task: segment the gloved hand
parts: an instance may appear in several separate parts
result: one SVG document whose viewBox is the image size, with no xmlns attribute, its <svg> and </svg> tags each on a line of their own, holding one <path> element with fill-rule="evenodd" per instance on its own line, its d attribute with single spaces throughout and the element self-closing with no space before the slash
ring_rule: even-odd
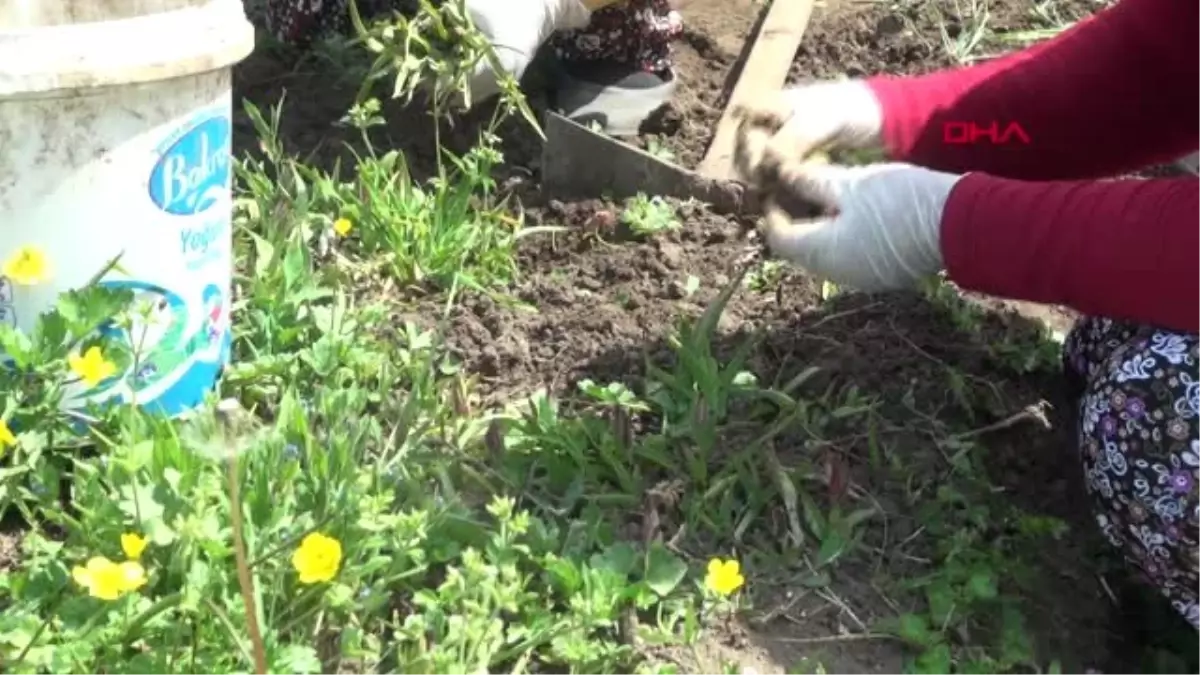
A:
<svg viewBox="0 0 1200 675">
<path fill-rule="evenodd" d="M 892 290 L 910 287 L 922 278 L 940 272 L 944 266 L 940 245 L 941 221 L 944 207 L 953 187 L 962 176 L 897 163 L 855 167 L 793 162 L 780 168 L 775 186 L 764 195 L 764 224 L 761 229 L 771 254 L 795 263 L 821 279 L 866 291 Z M 825 215 L 812 219 L 795 219 L 781 205 L 798 199 L 819 206 Z"/>
<path fill-rule="evenodd" d="M 882 110 L 874 95 L 864 82 L 857 80 L 823 82 L 786 89 L 749 105 L 738 106 L 733 113 L 740 121 L 735 157 L 735 167 L 743 179 L 753 184 L 769 182 L 780 166 L 807 158 L 815 153 L 837 149 L 844 150 L 879 147 L 882 124 Z M 756 143 L 746 145 L 746 133 L 757 133 Z"/>
<path fill-rule="evenodd" d="M 504 69 L 519 79 L 542 43 L 558 30 L 581 28 L 587 25 L 592 13 L 580 0 L 467 0 L 467 8 L 474 25 L 489 38 Z M 497 76 L 485 58 L 478 64 L 470 84 L 472 103 L 477 103 L 499 92 Z"/>
</svg>

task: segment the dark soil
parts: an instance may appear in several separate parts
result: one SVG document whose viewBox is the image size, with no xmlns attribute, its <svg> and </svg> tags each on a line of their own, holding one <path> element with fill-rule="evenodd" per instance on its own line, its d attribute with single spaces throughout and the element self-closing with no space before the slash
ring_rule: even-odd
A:
<svg viewBox="0 0 1200 675">
<path fill-rule="evenodd" d="M 1041 657 L 1062 659 L 1067 670 L 1110 665 L 1109 655 L 1123 648 L 1112 640 L 1109 620 L 1113 605 L 1096 578 L 1093 530 L 1071 441 L 1070 405 L 1053 375 L 1019 375 L 991 358 L 988 345 L 1032 334 L 1033 324 L 1011 312 L 993 311 L 981 332 L 960 333 L 946 312 L 913 295 L 849 296 L 822 303 L 815 283 L 791 272 L 768 293 L 743 288 L 733 298 L 718 327 L 716 350 L 726 354 L 750 336 L 760 340 L 748 366 L 765 384 L 785 382 L 811 365 L 822 370 L 806 387 L 813 394 L 850 386 L 880 401 L 886 445 L 893 454 L 937 463 L 933 439 L 952 430 L 983 429 L 1040 402 L 1049 402 L 1050 430 L 1030 420 L 980 434 L 994 482 L 1028 511 L 1063 518 L 1073 528 L 1052 550 L 1039 552 L 1046 575 L 1032 596 Z M 619 208 L 600 202 L 542 204 L 528 201 L 530 221 L 571 226 L 566 235 L 529 239 L 519 254 L 524 277 L 511 293 L 525 305 L 517 307 L 488 298 L 468 299 L 451 317 L 449 344 L 479 379 L 479 391 L 489 405 L 499 404 L 542 387 L 569 398 L 582 378 L 640 385 L 646 359 L 668 365 L 673 357 L 664 339 L 678 320 L 696 317 L 732 278 L 754 247 L 743 235 L 747 225 L 694 207 L 680 207 L 683 230 L 644 241 L 621 239 L 611 227 Z M 838 635 L 898 610 L 872 586 L 875 569 L 856 570 L 847 562 L 832 586 L 846 607 L 831 610 L 829 602 L 782 582 L 756 589 L 758 609 L 777 612 L 772 620 L 753 629 L 732 625 L 720 641 L 705 646 L 691 665 L 714 673 L 725 657 L 766 672 L 781 672 L 807 659 L 819 659 L 830 672 L 900 672 L 903 651 L 888 641 L 839 642 Z M 933 5 L 943 7 L 942 20 L 955 30 L 952 0 L 895 10 L 896 3 L 831 2 L 816 10 L 792 71 L 792 81 L 884 72 L 915 73 L 949 65 Z M 750 0 L 694 0 L 683 9 L 688 31 L 677 50 L 681 83 L 678 98 L 646 128 L 640 144 L 659 143 L 685 165 L 694 166 L 702 156 L 730 88 L 735 67 L 760 5 Z M 342 154 L 336 145 L 352 137 L 333 125 L 349 104 L 357 84 L 352 73 L 341 79 L 290 56 L 263 52 L 237 70 L 241 94 L 261 104 L 272 104 L 285 89 L 292 93 L 282 119 L 289 148 L 327 160 Z M 867 434 L 859 429 L 837 440 L 829 452 L 856 483 L 898 514 L 887 537 L 894 543 L 914 527 L 903 515 L 905 488 L 866 470 Z M 416 106 L 388 109 L 389 126 L 377 136 L 381 146 L 403 148 L 419 173 L 432 171 L 434 148 L 426 114 Z M 538 145 L 517 128 L 505 141 L 509 172 L 536 177 Z M 1031 0 L 989 3 L 993 31 L 1034 27 Z M 813 461 L 806 437 L 792 436 L 778 440 L 780 459 L 786 466 Z M 452 147 L 473 141 L 471 120 L 463 120 L 442 139 Z M 1054 4 L 1069 19 L 1094 9 L 1089 0 L 1068 0 Z M 959 374 L 967 394 L 954 396 L 951 372 Z M 238 129 L 249 148 L 249 122 L 240 120 Z M 1056 314 L 1060 331 L 1071 318 Z"/>
<path fill-rule="evenodd" d="M 749 48 L 747 38 L 756 32 L 761 15 L 762 3 L 756 0 L 690 0 L 683 9 L 685 32 L 683 38 L 676 44 L 674 53 L 679 80 L 675 99 L 644 124 L 638 143 L 642 148 L 656 143 L 669 152 L 672 161 L 689 168 L 698 165 L 711 139 Z"/>
<path fill-rule="evenodd" d="M 959 14 L 958 7 L 969 8 L 972 3 L 950 0 L 916 3 L 893 3 L 889 5 L 875 5 L 844 0 L 833 0 L 825 11 L 816 13 L 804 37 L 789 77 L 790 82 L 887 74 L 920 74 L 956 65 L 943 45 L 942 28 L 952 41 L 964 30 L 970 30 L 970 18 Z M 989 33 L 1005 33 L 1044 28 L 1034 10 L 1037 3 L 1030 0 L 1006 0 L 987 3 L 988 17 L 985 25 Z M 1092 0 L 1065 0 L 1053 3 L 1058 16 L 1069 22 L 1090 14 L 1099 6 Z M 978 55 L 997 54 L 1012 48 L 986 39 Z"/>
<path fill-rule="evenodd" d="M 718 325 L 714 351 L 727 357 L 746 339 L 761 339 L 748 365 L 763 383 L 781 385 L 813 365 L 821 369 L 801 394 L 819 397 L 824 390 L 851 387 L 882 402 L 880 413 L 889 425 L 884 442 L 892 454 L 930 463 L 930 475 L 945 469 L 940 457 L 929 455 L 933 439 L 957 431 L 988 427 L 1046 399 L 1053 406 L 1049 431 L 1031 419 L 985 435 L 995 481 L 1029 512 L 1060 517 L 1075 526 L 1072 536 L 1047 553 L 1046 569 L 1055 571 L 1034 615 L 1044 618 L 1048 653 L 1063 659 L 1082 659 L 1075 667 L 1095 666 L 1105 653 L 1110 605 L 1089 567 L 1094 542 L 1069 438 L 1068 404 L 1053 377 L 1021 377 L 991 359 L 987 344 L 1031 336 L 1034 325 L 1016 313 L 991 315 L 982 334 L 957 331 L 948 313 L 911 294 L 851 295 L 822 304 L 817 286 L 794 272 L 772 290 L 741 289 L 733 298 Z M 681 207 L 684 229 L 643 242 L 619 242 L 594 224 L 611 222 L 619 209 L 600 202 L 548 206 L 535 216 L 578 228 L 556 240 L 532 241 L 520 254 L 526 275 L 514 295 L 538 311 L 502 305 L 486 297 L 467 302 L 451 315 L 449 341 L 478 381 L 487 405 L 510 401 L 541 388 L 568 399 L 577 394 L 574 384 L 587 377 L 598 382 L 621 381 L 640 391 L 647 360 L 666 368 L 675 358 L 664 337 L 681 320 L 695 319 L 737 273 L 749 250 L 740 225 L 692 207 Z M 730 628 L 727 647 L 763 672 L 777 672 L 815 653 L 805 640 L 839 634 L 841 627 L 857 628 L 843 613 L 828 610 L 826 601 L 814 596 L 790 605 L 780 618 L 752 631 L 743 626 Z M 900 672 L 902 652 L 893 642 L 864 642 L 826 645 L 820 659 L 833 672 Z M 857 485 L 864 485 L 882 503 L 902 507 L 905 487 L 866 471 L 867 434 L 858 428 L 836 442 L 836 452 Z M 872 570 L 863 568 L 861 577 L 843 568 L 834 589 L 864 624 L 895 612 L 870 585 Z M 814 461 L 806 436 L 783 436 L 776 443 L 782 464 L 792 467 Z M 900 507 L 889 538 L 893 545 L 914 529 Z M 949 392 L 954 371 L 969 383 L 966 406 Z M 776 604 L 795 589 L 768 586 L 758 602 Z M 689 275 L 701 281 L 693 294 L 686 293 Z M 433 304 L 424 315 L 437 316 Z M 815 612 L 821 620 L 804 619 Z"/>
<path fill-rule="evenodd" d="M 19 531 L 0 531 L 0 572 L 8 571 L 18 567 L 20 560 L 20 546 L 23 533 Z"/>
<path fill-rule="evenodd" d="M 452 319 L 452 342 L 471 370 L 480 376 L 489 403 L 497 403 L 531 391 L 536 384 L 562 390 L 581 378 L 622 379 L 631 364 L 618 359 L 607 369 L 603 363 L 635 345 L 648 345 L 672 327 L 672 318 L 696 315 L 710 303 L 735 271 L 730 262 L 754 250 L 742 237 L 742 227 L 696 207 L 680 206 L 686 228 L 645 242 L 612 243 L 619 207 L 596 201 L 565 204 L 554 202 L 528 215 L 533 224 L 543 220 L 572 226 L 578 230 L 561 237 L 533 242 L 520 252 L 520 263 L 527 276 L 513 295 L 538 311 L 503 306 L 486 297 L 467 302 Z M 758 320 L 762 308 L 753 303 L 747 307 L 731 307 L 722 320 L 722 326 L 748 326 Z M 804 283 L 802 305 L 811 305 L 817 294 Z M 702 282 L 694 294 L 688 295 L 687 283 L 690 275 Z"/>
</svg>

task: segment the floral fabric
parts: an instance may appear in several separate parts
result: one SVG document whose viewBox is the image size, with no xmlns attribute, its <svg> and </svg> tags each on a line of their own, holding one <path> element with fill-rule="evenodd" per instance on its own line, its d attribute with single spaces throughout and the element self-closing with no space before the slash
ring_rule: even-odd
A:
<svg viewBox="0 0 1200 675">
<path fill-rule="evenodd" d="M 563 31 L 552 37 L 551 44 L 556 56 L 562 60 L 575 62 L 605 60 L 631 65 L 635 69 L 658 73 L 670 69 L 671 43 L 683 33 L 682 21 L 679 13 L 671 9 L 668 0 L 628 0 L 595 11 L 588 26 L 578 30 Z"/>
<path fill-rule="evenodd" d="M 350 30 L 349 9 L 349 0 L 267 0 L 265 18 L 267 28 L 275 38 L 285 43 L 301 47 L 309 46 L 313 41 L 332 34 L 346 33 Z M 382 0 L 359 0 L 358 9 L 366 15 L 373 15 L 389 9 L 391 4 L 400 5 L 408 4 L 403 0 L 393 3 Z"/>
<path fill-rule="evenodd" d="M 1103 534 L 1149 583 L 1158 588 L 1185 619 L 1200 630 L 1200 607 L 1197 603 L 1197 587 L 1200 564 L 1198 484 L 1200 477 L 1200 379 L 1197 375 L 1198 336 L 1099 318 L 1087 318 L 1078 323 L 1063 346 L 1068 374 L 1081 388 L 1079 440 L 1086 485 L 1095 505 L 1096 519 Z"/>
<path fill-rule="evenodd" d="M 589 25 L 581 29 L 561 32 L 551 37 L 552 48 L 559 58 L 575 62 L 603 60 L 629 64 L 635 68 L 659 73 L 670 66 L 670 43 L 682 33 L 682 23 L 678 13 L 670 9 L 668 0 L 627 0 L 595 11 Z M 305 46 L 326 35 L 346 32 L 350 29 L 348 0 L 266 0 L 266 26 L 279 41 L 298 46 Z M 375 16 L 391 10 L 412 11 L 416 4 L 411 0 L 358 0 L 359 11 L 365 16 Z"/>
</svg>

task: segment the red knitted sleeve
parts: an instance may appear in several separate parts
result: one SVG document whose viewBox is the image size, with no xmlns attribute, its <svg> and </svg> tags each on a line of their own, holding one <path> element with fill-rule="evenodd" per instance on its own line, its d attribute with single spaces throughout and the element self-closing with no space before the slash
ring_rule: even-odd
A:
<svg viewBox="0 0 1200 675">
<path fill-rule="evenodd" d="M 912 78 L 879 77 L 869 81 L 883 108 L 885 145 L 895 159 L 951 172 L 980 171 L 961 180 L 948 201 L 942 218 L 942 250 L 949 275 L 963 287 L 994 295 L 1070 306 L 1085 313 L 1139 321 L 1196 333 L 1200 308 L 1198 273 L 1198 183 L 1196 179 L 1053 182 L 1114 176 L 1177 158 L 1200 147 L 1200 64 L 1197 32 L 1200 4 L 1192 0 L 1123 0 L 1052 39 L 1020 52 L 980 65 Z M 970 143 L 970 129 L 983 130 Z"/>
<path fill-rule="evenodd" d="M 982 171 L 999 176 L 1032 180 L 1076 179 L 1113 176 L 1172 160 L 1198 149 L 1200 138 L 1198 131 L 1200 67 L 1198 29 L 1200 6 L 1195 0 L 1123 0 L 1041 44 L 983 64 L 911 78 L 878 77 L 868 81 L 883 108 L 885 146 L 894 159 L 950 172 Z"/>
</svg>

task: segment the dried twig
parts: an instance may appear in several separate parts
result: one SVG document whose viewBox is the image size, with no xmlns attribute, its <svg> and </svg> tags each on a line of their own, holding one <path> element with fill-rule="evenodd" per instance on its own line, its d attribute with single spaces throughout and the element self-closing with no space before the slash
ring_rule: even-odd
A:
<svg viewBox="0 0 1200 675">
<path fill-rule="evenodd" d="M 1046 414 L 1046 410 L 1051 406 L 1045 401 L 1041 401 L 1026 407 L 1020 411 L 994 423 L 969 431 L 957 434 L 953 438 L 960 441 L 972 438 L 992 432 L 1009 428 L 1026 421 L 1031 421 L 1039 423 L 1045 429 L 1050 431 L 1053 427 Z"/>
</svg>

